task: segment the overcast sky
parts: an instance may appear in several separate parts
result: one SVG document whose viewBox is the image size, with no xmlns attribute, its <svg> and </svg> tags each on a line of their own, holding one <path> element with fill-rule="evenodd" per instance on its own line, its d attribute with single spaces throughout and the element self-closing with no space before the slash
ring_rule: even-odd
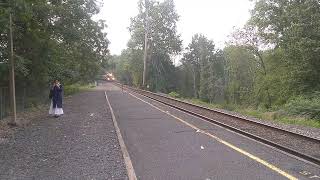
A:
<svg viewBox="0 0 320 180">
<path fill-rule="evenodd" d="M 193 34 L 197 33 L 201 33 L 214 41 L 218 47 L 222 48 L 226 40 L 227 42 L 227 37 L 232 31 L 234 27 L 242 27 L 250 17 L 249 11 L 252 7 L 252 3 L 248 0 L 174 0 L 177 12 L 180 16 L 180 19 L 177 25 L 179 34 L 181 34 L 184 47 L 188 45 L 191 40 Z M 104 4 L 98 17 L 100 19 L 106 20 L 108 27 L 106 31 L 108 34 L 107 38 L 111 41 L 110 48 L 111 54 L 120 54 L 122 50 L 126 48 L 127 41 L 129 40 L 130 36 L 129 32 L 127 28 L 130 24 L 130 17 L 134 17 L 138 13 L 137 0 L 101 0 Z"/>
</svg>

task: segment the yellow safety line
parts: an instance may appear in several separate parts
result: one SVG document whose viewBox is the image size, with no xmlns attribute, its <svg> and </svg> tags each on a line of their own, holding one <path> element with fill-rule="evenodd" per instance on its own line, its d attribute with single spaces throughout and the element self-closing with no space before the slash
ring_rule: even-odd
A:
<svg viewBox="0 0 320 180">
<path fill-rule="evenodd" d="M 130 93 L 128 93 L 132 96 L 147 104 L 148 104 L 153 107 L 164 113 L 165 113 L 174 118 L 185 124 L 190 127 L 194 129 L 198 132 L 206 135 L 225 145 L 234 150 L 254 160 L 271 169 L 282 175 L 287 178 L 291 180 L 297 180 L 299 179 L 295 177 L 286 172 L 271 164 L 262 159 L 251 154 L 241 149 L 230 143 L 223 140 L 218 137 L 211 134 L 202 130 L 195 126 L 185 121 L 180 118 L 173 115 L 159 108 L 148 102 L 147 102 L 140 98 Z"/>
</svg>

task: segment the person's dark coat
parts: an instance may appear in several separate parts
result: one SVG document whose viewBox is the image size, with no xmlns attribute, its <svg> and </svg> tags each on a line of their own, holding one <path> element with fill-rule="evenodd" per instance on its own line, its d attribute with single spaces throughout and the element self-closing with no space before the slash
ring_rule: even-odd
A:
<svg viewBox="0 0 320 180">
<path fill-rule="evenodd" d="M 52 98 L 53 108 L 62 108 L 62 86 L 61 84 L 58 88 L 58 86 L 54 86 L 52 90 L 51 88 L 52 94 Z"/>
</svg>

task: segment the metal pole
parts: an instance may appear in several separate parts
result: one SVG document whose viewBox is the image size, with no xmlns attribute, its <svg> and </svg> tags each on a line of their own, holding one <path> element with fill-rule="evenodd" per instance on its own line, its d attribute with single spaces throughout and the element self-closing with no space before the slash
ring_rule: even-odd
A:
<svg viewBox="0 0 320 180">
<path fill-rule="evenodd" d="M 149 8 L 148 4 L 148 0 L 145 0 L 146 15 L 145 24 L 145 39 L 144 54 L 144 62 L 143 77 L 143 87 L 146 87 L 146 83 L 147 67 L 147 51 L 148 45 L 147 47 L 148 41 L 148 27 L 149 29 L 148 24 L 148 8 Z"/>
<path fill-rule="evenodd" d="M 15 67 L 13 47 L 13 37 L 12 18 L 12 14 L 10 13 L 9 21 L 10 25 L 9 24 L 10 28 L 9 36 L 10 42 L 10 90 L 11 104 L 12 122 L 10 122 L 14 125 L 18 125 L 16 113 L 16 105 L 15 88 L 15 76 L 14 67 Z"/>
<path fill-rule="evenodd" d="M 2 96 L 3 98 L 3 93 L 2 92 L 4 88 L 1 88 L 0 86 L 0 121 L 2 119 L 3 115 L 3 110 L 4 108 L 2 107 L 6 106 L 2 104 L 4 104 L 2 100 L 3 100 Z"/>
</svg>

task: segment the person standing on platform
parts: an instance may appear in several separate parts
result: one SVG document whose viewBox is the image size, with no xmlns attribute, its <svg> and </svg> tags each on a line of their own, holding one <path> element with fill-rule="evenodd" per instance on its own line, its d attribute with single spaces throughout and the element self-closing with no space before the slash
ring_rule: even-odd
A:
<svg viewBox="0 0 320 180">
<path fill-rule="evenodd" d="M 59 80 L 55 80 L 53 84 L 53 85 L 50 90 L 50 94 L 49 96 L 51 99 L 51 104 L 49 112 L 50 115 L 52 115 L 57 118 L 62 115 L 64 114 L 62 107 L 62 94 L 63 90 Z"/>
</svg>

